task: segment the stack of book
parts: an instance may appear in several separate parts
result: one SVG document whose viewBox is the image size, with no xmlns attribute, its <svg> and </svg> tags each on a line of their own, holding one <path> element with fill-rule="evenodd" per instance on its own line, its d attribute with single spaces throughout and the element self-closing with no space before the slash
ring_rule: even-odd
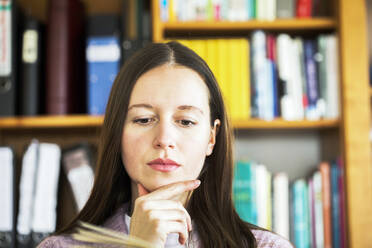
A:
<svg viewBox="0 0 372 248">
<path fill-rule="evenodd" d="M 320 35 L 313 39 L 303 39 L 299 37 L 293 38 L 287 34 L 280 34 L 276 36 L 259 31 L 255 31 L 250 39 L 217 39 L 195 40 L 178 40 L 183 44 L 193 50 L 206 61 L 215 75 L 222 91 L 231 118 L 235 120 L 253 118 L 257 118 L 269 121 L 281 117 L 285 120 L 302 120 L 337 119 L 339 115 L 339 92 L 338 43 L 335 35 Z"/>
<path fill-rule="evenodd" d="M 261 20 L 272 20 L 284 18 L 306 18 L 324 16 L 330 16 L 330 5 L 331 1 L 309 0 L 205 0 L 193 1 L 171 0 L 159 0 L 159 5 L 161 18 L 163 22 L 207 21 L 245 21 L 254 19 Z"/>
<path fill-rule="evenodd" d="M 288 176 L 284 173 L 273 174 L 268 171 L 264 165 L 250 161 L 237 161 L 235 167 L 235 175 L 233 183 L 235 208 L 242 219 L 248 222 L 273 231 L 292 241 L 296 247 L 346 247 L 346 217 L 345 204 L 344 171 L 342 162 L 339 160 L 331 162 L 324 162 L 320 163 L 318 169 L 307 178 L 301 178 L 289 183 Z"/>
</svg>

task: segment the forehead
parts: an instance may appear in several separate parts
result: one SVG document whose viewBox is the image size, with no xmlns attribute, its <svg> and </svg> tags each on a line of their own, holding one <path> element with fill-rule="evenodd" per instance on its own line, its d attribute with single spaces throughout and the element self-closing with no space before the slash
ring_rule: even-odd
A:
<svg viewBox="0 0 372 248">
<path fill-rule="evenodd" d="M 130 104 L 146 103 L 155 104 L 168 104 L 190 105 L 197 105 L 200 107 L 208 107 L 209 91 L 204 81 L 198 73 L 186 67 L 182 66 L 166 64 L 155 68 L 142 75 L 137 81 L 131 94 Z"/>
</svg>

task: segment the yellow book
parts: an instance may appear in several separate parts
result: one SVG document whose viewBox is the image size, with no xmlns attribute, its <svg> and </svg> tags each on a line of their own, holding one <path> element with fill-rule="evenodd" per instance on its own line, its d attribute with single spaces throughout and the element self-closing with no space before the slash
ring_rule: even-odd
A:
<svg viewBox="0 0 372 248">
<path fill-rule="evenodd" d="M 218 64 L 219 72 L 218 74 L 219 78 L 217 78 L 220 86 L 225 103 L 226 107 L 229 116 L 230 118 L 230 91 L 228 86 L 230 73 L 229 62 L 228 40 L 226 39 L 219 39 L 217 42 L 218 51 L 219 57 Z"/>
<path fill-rule="evenodd" d="M 241 53 L 240 48 L 241 48 L 240 43 L 240 39 L 231 39 L 228 41 L 229 53 L 229 60 L 228 67 L 230 68 L 229 73 L 229 80 L 228 85 L 230 92 L 230 106 L 231 120 L 235 120 L 239 119 L 240 115 L 241 99 L 241 77 L 242 71 L 240 56 Z"/>
<path fill-rule="evenodd" d="M 211 70 L 215 76 L 218 81 L 217 76 L 219 72 L 218 69 L 218 59 L 219 57 L 217 43 L 218 45 L 218 40 L 216 39 L 208 39 L 210 40 L 206 40 L 206 61 Z"/>
<path fill-rule="evenodd" d="M 169 13 L 169 22 L 175 22 L 177 21 L 176 4 L 176 0 L 169 0 L 169 9 L 168 7 Z"/>
<path fill-rule="evenodd" d="M 192 48 L 199 56 L 205 60 L 206 60 L 206 44 L 206 40 L 190 40 L 190 44 Z"/>
<path fill-rule="evenodd" d="M 241 39 L 240 42 L 240 57 L 241 61 L 240 65 L 242 69 L 241 70 L 242 74 L 241 75 L 241 98 L 240 96 L 241 104 L 241 112 L 239 116 L 239 119 L 249 119 L 251 115 L 250 112 L 250 93 L 251 95 L 250 88 L 250 55 L 249 50 L 250 52 L 249 41 L 246 39 Z"/>
</svg>

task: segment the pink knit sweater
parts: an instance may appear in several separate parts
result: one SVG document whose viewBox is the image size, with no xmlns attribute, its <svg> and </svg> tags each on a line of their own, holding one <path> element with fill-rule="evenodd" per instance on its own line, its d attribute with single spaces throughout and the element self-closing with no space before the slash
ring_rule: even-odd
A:
<svg viewBox="0 0 372 248">
<path fill-rule="evenodd" d="M 256 230 L 252 230 L 253 233 L 257 241 L 257 246 L 260 248 L 293 248 L 294 246 L 286 239 L 278 235 L 268 231 Z M 109 218 L 104 224 L 103 226 L 125 234 L 129 233 L 130 218 L 127 214 L 128 204 L 124 204 L 123 206 L 116 211 L 114 215 Z M 68 235 L 61 235 L 57 236 L 51 236 L 47 238 L 38 245 L 38 248 L 54 248 L 71 247 L 77 245 L 81 245 L 82 243 L 74 240 Z M 193 226 L 193 231 L 191 235 L 190 234 L 191 241 L 189 246 L 181 245 L 178 241 L 178 234 L 169 234 L 165 246 L 167 248 L 194 247 L 200 247 L 197 232 Z"/>
</svg>

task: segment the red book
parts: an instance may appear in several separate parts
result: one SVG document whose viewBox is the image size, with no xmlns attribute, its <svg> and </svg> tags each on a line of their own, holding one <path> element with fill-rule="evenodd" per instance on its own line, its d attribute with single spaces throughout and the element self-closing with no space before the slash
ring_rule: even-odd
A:
<svg viewBox="0 0 372 248">
<path fill-rule="evenodd" d="M 319 166 L 319 167 L 321 173 L 322 181 L 322 192 L 323 210 L 323 214 L 324 236 L 324 248 L 332 248 L 332 224 L 331 217 L 332 219 L 331 210 L 331 195 L 330 174 L 330 164 L 327 162 L 321 162 Z"/>
<path fill-rule="evenodd" d="M 274 62 L 276 62 L 276 39 L 274 35 L 269 34 L 265 37 L 267 37 L 267 43 L 266 41 L 267 47 L 267 53 L 268 59 L 269 59 Z"/>
<path fill-rule="evenodd" d="M 84 41 L 84 15 L 83 6 L 80 0 L 49 0 L 48 4 L 47 49 L 47 55 L 46 70 L 47 74 L 46 83 L 46 110 L 47 114 L 60 115 L 74 113 L 83 113 L 85 110 L 85 71 L 84 67 L 85 55 L 84 50 L 85 46 Z"/>
<path fill-rule="evenodd" d="M 296 16 L 302 18 L 308 18 L 312 16 L 312 0 L 297 0 L 296 11 Z"/>
</svg>

